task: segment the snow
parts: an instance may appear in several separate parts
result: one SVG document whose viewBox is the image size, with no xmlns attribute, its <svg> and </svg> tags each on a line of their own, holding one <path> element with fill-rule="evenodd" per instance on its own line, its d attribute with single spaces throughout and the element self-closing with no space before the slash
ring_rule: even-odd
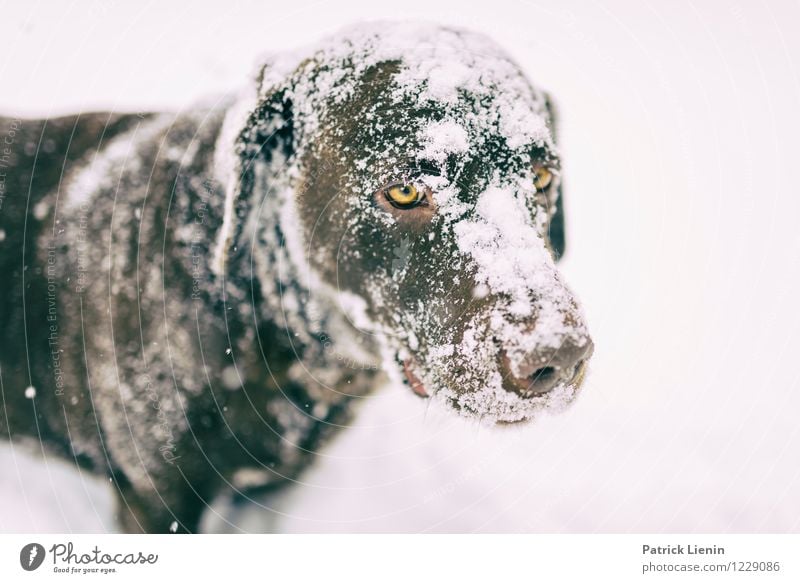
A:
<svg viewBox="0 0 800 583">
<path fill-rule="evenodd" d="M 453 120 L 441 122 L 432 122 L 425 127 L 423 131 L 424 147 L 421 153 L 423 157 L 437 162 L 441 164 L 446 160 L 448 155 L 467 152 L 469 148 L 469 143 L 466 129 Z"/>
<path fill-rule="evenodd" d="M 505 293 L 512 297 L 512 307 L 517 315 L 524 316 L 529 315 L 532 307 L 528 297 L 535 293 L 541 294 L 541 288 L 554 285 L 556 268 L 541 237 L 534 226 L 529 223 L 524 200 L 518 198 L 513 190 L 492 187 L 482 193 L 476 205 L 476 215 L 474 219 L 457 222 L 454 226 L 460 251 L 472 258 L 478 268 L 475 276 L 478 283 L 487 285 L 490 290 L 496 294 Z"/>
<path fill-rule="evenodd" d="M 289 494 L 262 502 L 274 510 L 230 509 L 228 518 L 245 530 L 303 532 L 794 532 L 800 531 L 800 434 L 795 413 L 800 407 L 800 385 L 793 357 L 800 352 L 798 297 L 800 290 L 800 241 L 795 224 L 800 201 L 791 191 L 798 136 L 796 68 L 787 55 L 800 54 L 800 41 L 787 24 L 798 20 L 797 6 L 780 3 L 721 11 L 715 5 L 664 4 L 656 12 L 572 3 L 502 3 L 486 7 L 410 1 L 403 4 L 407 14 L 484 30 L 510 50 L 522 67 L 552 92 L 561 108 L 569 251 L 560 268 L 584 302 L 597 348 L 582 394 L 567 413 L 520 428 L 491 431 L 437 412 L 401 390 L 383 391 L 368 399 L 353 427 L 343 433 Z M 65 8 L 46 7 L 49 19 L 12 6 L 4 16 L 12 51 L 5 56 L 3 110 L 46 112 L 93 106 L 132 110 L 155 105 L 183 107 L 195 97 L 241 79 L 266 41 L 276 51 L 318 38 L 346 21 L 391 15 L 397 7 L 343 1 L 334 12 L 301 1 L 276 27 L 274 9 L 247 3 L 224 12 L 198 2 L 188 14 L 166 6 L 148 8 L 152 51 L 118 35 L 134 18 L 134 5 L 112 7 L 92 31 L 98 41 L 76 47 L 71 34 L 84 23 Z M 101 532 L 113 528 L 110 492 L 103 483 L 51 459 L 0 443 L 0 532 Z"/>
<path fill-rule="evenodd" d="M 49 207 L 47 203 L 42 201 L 38 203 L 33 207 L 33 214 L 34 218 L 41 221 L 45 219 L 49 211 Z"/>
<path fill-rule="evenodd" d="M 143 132 L 127 132 L 112 139 L 102 153 L 91 157 L 85 168 L 74 178 L 65 202 L 66 208 L 77 208 L 90 202 L 89 197 L 101 187 L 109 187 L 118 182 L 121 173 L 125 167 L 136 163 L 136 157 L 132 155 L 137 145 L 147 141 L 157 134 L 166 130 L 174 121 L 174 115 L 160 115 L 149 123 L 145 124 L 147 129 Z"/>
</svg>

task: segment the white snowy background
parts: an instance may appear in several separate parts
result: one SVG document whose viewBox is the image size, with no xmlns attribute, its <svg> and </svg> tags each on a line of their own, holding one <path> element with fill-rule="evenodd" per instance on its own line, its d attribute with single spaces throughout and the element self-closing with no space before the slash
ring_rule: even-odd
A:
<svg viewBox="0 0 800 583">
<path fill-rule="evenodd" d="M 597 349 L 583 395 L 568 412 L 520 429 L 494 431 L 425 410 L 424 404 L 396 388 L 378 392 L 362 409 L 355 425 L 322 453 L 315 467 L 287 495 L 239 510 L 216 508 L 235 528 L 212 516 L 207 526 L 225 530 L 448 532 L 800 532 L 800 335 L 800 193 L 797 169 L 800 162 L 800 6 L 795 2 L 608 0 L 601 2 L 444 2 L 408 0 L 398 3 L 319 1 L 186 3 L 53 1 L 1 2 L 0 113 L 44 116 L 89 109 L 141 110 L 186 107 L 206 94 L 230 91 L 245 80 L 258 54 L 309 43 L 347 23 L 374 18 L 420 18 L 482 30 L 504 45 L 537 84 L 553 93 L 561 109 L 569 251 L 562 269 L 584 303 Z M 111 496 L 106 483 L 0 443 L 0 532 L 112 531 Z"/>
</svg>

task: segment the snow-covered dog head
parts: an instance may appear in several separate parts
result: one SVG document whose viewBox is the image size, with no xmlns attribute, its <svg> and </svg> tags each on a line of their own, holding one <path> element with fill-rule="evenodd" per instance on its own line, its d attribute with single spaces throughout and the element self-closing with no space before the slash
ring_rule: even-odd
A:
<svg viewBox="0 0 800 583">
<path fill-rule="evenodd" d="M 554 141 L 552 112 L 546 94 L 534 89 L 516 65 L 491 41 L 480 35 L 431 25 L 379 23 L 350 28 L 308 51 L 270 60 L 260 76 L 257 103 L 240 138 L 240 152 L 248 182 L 259 201 L 253 227 L 264 247 L 281 247 L 281 255 L 255 249 L 253 259 L 272 254 L 261 270 L 262 290 L 281 299 L 277 304 L 288 326 L 307 327 L 327 318 L 332 307 L 343 307 L 360 334 L 347 336 L 346 342 L 380 347 L 388 366 L 402 372 L 416 394 L 435 399 L 465 415 L 506 422 L 528 419 L 540 410 L 569 403 L 582 380 L 593 347 L 577 303 L 556 269 L 555 260 L 563 250 L 558 159 Z"/>
</svg>

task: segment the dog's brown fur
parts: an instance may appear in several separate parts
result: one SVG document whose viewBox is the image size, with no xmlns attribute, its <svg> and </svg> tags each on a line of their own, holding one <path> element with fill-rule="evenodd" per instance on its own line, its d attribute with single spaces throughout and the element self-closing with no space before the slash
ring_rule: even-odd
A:
<svg viewBox="0 0 800 583">
<path fill-rule="evenodd" d="M 530 181 L 532 164 L 558 165 L 556 152 L 547 140 L 512 148 L 488 133 L 481 146 L 438 164 L 401 154 L 421 148 L 424 125 L 491 107 L 465 91 L 455 107 L 393 99 L 403 58 L 386 59 L 361 69 L 358 60 L 367 54 L 355 35 L 350 55 L 335 59 L 321 50 L 278 77 L 268 63 L 259 79 L 259 94 L 240 115 L 235 104 L 178 115 L 85 114 L 45 121 L 0 119 L 5 144 L 1 144 L 0 273 L 5 278 L 0 315 L 0 434 L 14 442 L 25 440 L 111 479 L 119 494 L 119 523 L 127 532 L 196 532 L 204 508 L 219 494 L 273 488 L 295 479 L 329 435 L 348 422 L 355 401 L 402 364 L 421 395 L 435 396 L 462 414 L 525 419 L 546 402 L 507 382 L 482 396 L 483 371 L 499 366 L 529 376 L 518 346 L 491 346 L 473 358 L 442 360 L 440 347 L 461 342 L 470 334 L 493 334 L 484 327 L 490 310 L 504 317 L 507 294 L 478 294 L 480 272 L 452 239 L 452 225 L 440 216 L 441 192 L 429 187 L 430 209 L 410 212 L 386 206 L 383 185 L 398 178 L 399 169 L 413 170 L 419 178 L 458 171 L 459 193 L 471 218 L 479 197 L 499 175 Z M 592 351 L 577 306 L 555 275 L 553 287 L 522 290 L 540 313 L 548 289 L 559 294 L 557 346 L 531 354 L 570 381 Z M 563 212 L 556 182 L 550 192 L 531 192 L 530 214 L 543 230 L 540 240 L 557 256 L 563 252 Z M 333 72 L 353 86 L 344 97 L 319 93 L 318 81 Z M 552 128 L 551 108 L 541 93 L 525 97 Z M 470 35 L 444 30 L 449 42 L 477 43 Z M 535 317 L 508 324 L 534 330 Z M 403 141 L 400 157 L 385 158 Z M 319 126 L 308 121 L 321 110 Z"/>
</svg>

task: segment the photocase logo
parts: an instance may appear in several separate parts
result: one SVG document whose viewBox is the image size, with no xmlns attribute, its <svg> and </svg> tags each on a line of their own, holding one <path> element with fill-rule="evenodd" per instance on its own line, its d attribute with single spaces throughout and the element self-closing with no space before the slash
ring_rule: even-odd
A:
<svg viewBox="0 0 800 583">
<path fill-rule="evenodd" d="M 27 571 L 33 571 L 40 567 L 44 560 L 46 553 L 44 547 L 37 543 L 29 543 L 23 547 L 20 553 L 20 563 L 23 569 Z"/>
</svg>

